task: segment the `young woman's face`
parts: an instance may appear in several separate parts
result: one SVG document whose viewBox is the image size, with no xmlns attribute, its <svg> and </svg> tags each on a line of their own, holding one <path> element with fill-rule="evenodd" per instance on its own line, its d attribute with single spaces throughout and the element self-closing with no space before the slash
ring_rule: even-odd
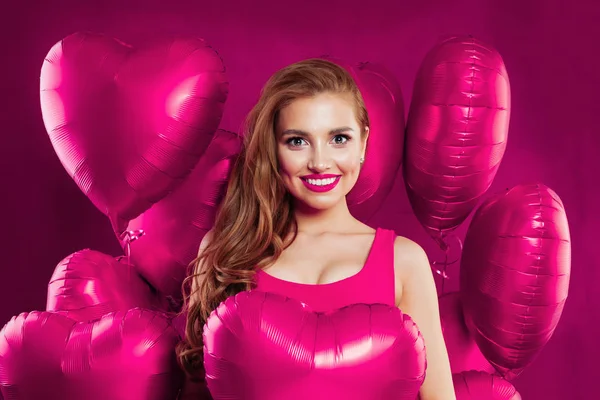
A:
<svg viewBox="0 0 600 400">
<path fill-rule="evenodd" d="M 338 204 L 352 189 L 358 178 L 361 164 L 360 160 L 365 154 L 367 137 L 361 139 L 361 128 L 356 119 L 353 105 L 349 96 L 325 93 L 309 98 L 297 99 L 280 111 L 276 129 L 278 154 L 281 175 L 287 189 L 297 201 L 312 209 L 323 210 Z"/>
</svg>

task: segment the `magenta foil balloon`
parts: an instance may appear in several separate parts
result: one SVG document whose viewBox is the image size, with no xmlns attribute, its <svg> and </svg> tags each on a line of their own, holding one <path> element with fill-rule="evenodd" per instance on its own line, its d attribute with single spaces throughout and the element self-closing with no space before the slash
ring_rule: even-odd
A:
<svg viewBox="0 0 600 400">
<path fill-rule="evenodd" d="M 161 314 L 139 309 L 109 314 L 94 322 L 76 322 L 60 314 L 45 312 L 24 313 L 12 318 L 0 333 L 0 388 L 5 398 L 15 400 L 107 400 L 157 400 L 176 399 L 183 382 L 183 375 L 177 364 L 174 348 L 180 339 L 167 317 Z"/>
<path fill-rule="evenodd" d="M 439 304 L 441 323 L 444 337 L 450 361 L 452 373 L 459 373 L 465 371 L 474 370 L 485 371 L 491 373 L 495 372 L 494 367 L 488 362 L 479 349 L 475 341 L 468 330 L 464 320 L 463 312 L 459 292 L 452 292 L 444 295 L 439 298 Z"/>
<path fill-rule="evenodd" d="M 85 249 L 69 255 L 58 264 L 50 280 L 48 290 L 46 311 L 58 312 L 76 321 L 91 321 L 99 318 L 108 313 L 118 311 L 124 311 L 137 307 L 164 311 L 168 310 L 168 304 L 164 298 L 159 297 L 141 277 L 133 267 L 110 256 L 94 250 Z"/>
<path fill-rule="evenodd" d="M 256 291 L 240 292 L 224 301 L 210 316 L 204 328 L 204 363 L 208 388 L 214 400 L 234 399 L 257 400 L 343 399 L 348 400 L 393 399 L 415 399 L 424 378 L 426 363 L 424 343 L 417 327 L 408 315 L 402 314 L 398 308 L 380 304 L 373 305 L 357 304 L 326 313 L 313 312 L 310 307 L 298 301 L 275 294 Z"/>
<path fill-rule="evenodd" d="M 454 37 L 441 42 L 428 53 L 419 70 L 415 84 L 407 122 L 406 143 L 404 163 L 404 179 L 409 199 L 414 213 L 426 230 L 442 247 L 445 235 L 461 224 L 476 206 L 480 198 L 489 188 L 496 174 L 504 154 L 507 141 L 510 113 L 510 88 L 508 76 L 502 59 L 498 52 L 480 41 L 470 37 Z"/>
<path fill-rule="evenodd" d="M 400 86 L 395 76 L 382 65 L 366 62 L 354 65 L 335 58 L 325 56 L 325 58 L 343 67 L 351 73 L 363 97 L 370 118 L 370 131 L 365 158 L 357 183 L 346 197 L 350 211 L 359 220 L 366 222 L 378 211 L 392 188 L 402 161 L 405 124 L 403 96 Z"/>
<path fill-rule="evenodd" d="M 569 227 L 563 204 L 555 192 L 540 183 L 517 186 L 486 201 L 476 212 L 467 232 L 460 268 L 460 288 L 466 323 L 483 354 L 505 378 L 510 379 L 517 375 L 531 362 L 552 336 L 561 316 L 568 293 L 571 265 L 571 249 Z"/>
<path fill-rule="evenodd" d="M 124 232 L 128 221 L 136 217 L 175 188 L 190 172 L 206 149 L 219 125 L 228 91 L 224 65 L 218 54 L 202 39 L 188 38 L 165 39 L 134 48 L 110 37 L 91 33 L 75 33 L 58 42 L 49 52 L 42 66 L 40 89 L 42 116 L 52 144 L 65 169 L 95 206 L 110 218 L 115 232 Z"/>
<path fill-rule="evenodd" d="M 499 376 L 480 371 L 467 371 L 453 375 L 453 379 L 456 397 L 457 400 L 521 400 L 521 396 L 513 385 Z"/>
<path fill-rule="evenodd" d="M 143 277 L 151 283 L 159 292 L 181 299 L 181 286 L 186 274 L 188 265 L 197 256 L 199 244 L 206 233 L 213 226 L 217 209 L 226 191 L 230 172 L 241 148 L 241 139 L 237 134 L 222 130 L 218 130 L 207 151 L 186 181 L 174 192 L 137 218 L 131 221 L 129 227 L 135 230 L 141 229 L 145 234 L 131 244 L 131 260 Z M 123 243 L 124 250 L 127 243 Z"/>
</svg>

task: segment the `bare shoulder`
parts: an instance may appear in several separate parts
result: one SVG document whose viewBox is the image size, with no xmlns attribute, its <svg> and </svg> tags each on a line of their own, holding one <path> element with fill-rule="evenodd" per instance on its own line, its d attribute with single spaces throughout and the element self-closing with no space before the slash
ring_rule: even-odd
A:
<svg viewBox="0 0 600 400">
<path fill-rule="evenodd" d="M 200 257 L 205 250 L 209 244 L 213 239 L 214 234 L 213 229 L 211 229 L 204 235 L 200 243 L 198 251 L 198 257 Z M 195 271 L 196 274 L 200 272 L 203 268 L 202 262 L 200 260 L 196 266 Z"/>
<path fill-rule="evenodd" d="M 425 265 L 429 265 L 426 253 L 422 247 L 417 243 L 405 237 L 397 236 L 394 242 L 394 260 L 395 268 L 404 267 L 410 268 L 414 267 L 418 268 L 423 265 L 423 261 L 425 261 Z"/>
<path fill-rule="evenodd" d="M 405 237 L 397 236 L 394 242 L 394 265 L 395 287 L 395 295 L 396 305 L 401 304 L 405 293 L 409 291 L 414 282 L 420 280 L 419 276 L 425 274 L 431 274 L 429 264 L 428 258 L 424 250 L 419 244 Z"/>
<path fill-rule="evenodd" d="M 199 248 L 198 255 L 202 255 L 200 254 L 205 250 L 208 245 L 213 239 L 214 233 L 213 229 L 210 229 L 203 237 L 200 243 Z"/>
<path fill-rule="evenodd" d="M 199 289 L 201 282 L 203 276 L 199 273 L 203 270 L 203 266 L 200 262 L 195 265 L 194 270 L 192 273 L 194 276 L 191 282 L 191 292 L 189 298 L 189 306 L 191 306 L 197 302 L 199 302 Z M 214 234 L 212 228 L 204 235 L 199 245 L 198 256 L 201 256 L 203 252 L 212 240 Z"/>
</svg>

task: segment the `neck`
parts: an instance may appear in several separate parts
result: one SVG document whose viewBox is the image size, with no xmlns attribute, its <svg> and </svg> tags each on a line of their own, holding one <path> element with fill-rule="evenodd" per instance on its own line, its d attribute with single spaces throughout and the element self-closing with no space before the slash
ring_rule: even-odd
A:
<svg viewBox="0 0 600 400">
<path fill-rule="evenodd" d="M 312 235 L 316 235 L 328 232 L 346 232 L 350 227 L 355 225 L 355 220 L 349 210 L 345 197 L 337 205 L 328 209 L 320 210 L 307 207 L 303 204 L 296 204 L 295 209 L 295 216 L 298 227 L 298 232 L 305 233 Z"/>
</svg>

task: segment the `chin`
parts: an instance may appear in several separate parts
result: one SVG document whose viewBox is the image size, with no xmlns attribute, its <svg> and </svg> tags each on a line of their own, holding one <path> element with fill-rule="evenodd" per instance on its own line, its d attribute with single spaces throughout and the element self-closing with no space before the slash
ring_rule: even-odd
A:
<svg viewBox="0 0 600 400">
<path fill-rule="evenodd" d="M 320 201 L 313 199 L 300 199 L 301 203 L 306 207 L 313 210 L 318 211 L 324 211 L 332 208 L 336 205 L 337 205 L 339 201 L 335 201 L 327 200 Z"/>
<path fill-rule="evenodd" d="M 336 193 L 318 193 L 307 191 L 292 193 L 296 200 L 303 205 L 303 206 L 316 211 L 324 211 L 333 208 L 346 198 L 342 193 L 341 195 L 337 188 L 332 191 Z"/>
</svg>

